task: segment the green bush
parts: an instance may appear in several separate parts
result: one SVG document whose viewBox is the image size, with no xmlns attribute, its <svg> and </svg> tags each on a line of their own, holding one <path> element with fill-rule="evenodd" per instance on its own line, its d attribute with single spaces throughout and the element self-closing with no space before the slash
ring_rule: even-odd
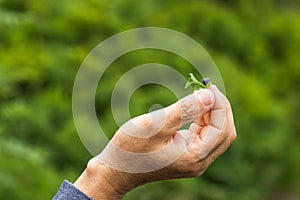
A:
<svg viewBox="0 0 300 200">
<path fill-rule="evenodd" d="M 76 73 L 82 61 L 97 44 L 110 36 L 131 28 L 150 26 L 164 27 L 180 31 L 192 37 L 204 46 L 213 57 L 224 79 L 227 95 L 232 104 L 238 136 L 237 140 L 229 150 L 210 167 L 202 177 L 195 179 L 187 179 L 159 182 L 139 187 L 128 194 L 124 199 L 214 199 L 218 200 L 235 199 L 296 199 L 300 186 L 300 160 L 298 156 L 300 149 L 299 99 L 300 71 L 299 63 L 300 41 L 300 7 L 296 0 L 282 1 L 234 1 L 211 1 L 147 0 L 143 1 L 131 0 L 110 1 L 88 0 L 42 1 L 0 0 L 0 165 L 0 199 L 46 199 L 54 195 L 63 179 L 74 181 L 83 169 L 91 156 L 84 147 L 77 134 L 72 116 L 72 88 Z M 113 134 L 117 127 L 112 117 L 110 107 L 110 95 L 117 78 L 134 66 L 149 62 L 157 62 L 172 66 L 182 73 L 187 75 L 192 69 L 188 63 L 175 55 L 154 50 L 140 50 L 121 57 L 110 66 L 100 83 L 106 85 L 97 92 L 96 107 L 104 129 Z M 132 115 L 137 115 L 148 111 L 150 105 L 157 103 L 168 105 L 174 101 L 174 96 L 164 88 L 155 85 L 141 88 L 133 95 L 132 100 L 137 106 L 130 106 Z M 154 88 L 161 98 L 147 95 Z"/>
</svg>

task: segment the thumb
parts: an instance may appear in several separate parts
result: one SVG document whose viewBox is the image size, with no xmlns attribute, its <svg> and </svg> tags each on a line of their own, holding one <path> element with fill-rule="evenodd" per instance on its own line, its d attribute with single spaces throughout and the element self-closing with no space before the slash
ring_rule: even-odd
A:
<svg viewBox="0 0 300 200">
<path fill-rule="evenodd" d="M 181 99 L 175 103 L 171 105 L 166 108 L 165 109 L 167 116 L 166 127 L 168 127 L 172 129 L 171 127 L 173 127 L 177 130 L 183 126 L 199 118 L 206 113 L 213 107 L 215 100 L 215 99 L 214 95 L 212 91 L 208 89 L 200 89 L 189 95 Z"/>
</svg>

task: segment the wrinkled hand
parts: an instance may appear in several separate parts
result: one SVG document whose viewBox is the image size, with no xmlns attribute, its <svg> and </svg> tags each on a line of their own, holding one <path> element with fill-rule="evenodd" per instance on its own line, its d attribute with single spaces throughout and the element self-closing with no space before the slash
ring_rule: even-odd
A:
<svg viewBox="0 0 300 200">
<path fill-rule="evenodd" d="M 107 188 L 115 193 L 114 198 L 117 199 L 122 197 L 126 192 L 139 185 L 154 181 L 169 179 L 200 176 L 209 166 L 212 162 L 224 152 L 236 138 L 236 133 L 230 103 L 222 93 L 218 90 L 216 86 L 212 85 L 207 89 L 203 89 L 196 91 L 192 94 L 165 108 L 151 113 L 139 116 L 125 123 L 116 133 L 110 143 L 100 155 L 92 159 L 89 164 L 90 171 L 99 171 L 102 179 L 106 180 L 108 184 Z M 183 126 L 193 121 L 188 130 L 178 130 Z M 96 199 L 106 199 L 90 192 L 86 190 Z M 76 182 L 78 187 L 83 190 L 80 178 Z M 112 198 L 111 194 L 106 195 Z"/>
</svg>

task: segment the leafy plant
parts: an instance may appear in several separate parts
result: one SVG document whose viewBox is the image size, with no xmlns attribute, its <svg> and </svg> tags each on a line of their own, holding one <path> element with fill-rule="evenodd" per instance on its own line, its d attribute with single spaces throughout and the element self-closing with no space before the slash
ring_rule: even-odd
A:
<svg viewBox="0 0 300 200">
<path fill-rule="evenodd" d="M 185 86 L 185 88 L 189 87 L 190 85 L 194 90 L 198 90 L 202 88 L 208 88 L 211 83 L 211 82 L 210 78 L 204 78 L 203 77 L 202 82 L 198 81 L 193 74 L 194 73 L 189 73 L 189 77 Z"/>
</svg>

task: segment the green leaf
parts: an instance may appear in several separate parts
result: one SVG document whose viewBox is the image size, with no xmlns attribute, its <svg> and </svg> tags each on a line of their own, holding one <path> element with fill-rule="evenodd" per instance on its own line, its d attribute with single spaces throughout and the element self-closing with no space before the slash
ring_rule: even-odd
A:
<svg viewBox="0 0 300 200">
<path fill-rule="evenodd" d="M 192 73 L 189 73 L 189 77 L 190 76 L 187 80 L 187 82 L 185 86 L 186 89 L 189 85 L 190 86 L 194 89 L 192 90 L 198 90 L 202 88 L 208 88 L 208 86 L 212 83 L 210 82 L 206 85 L 205 86 L 202 82 L 198 81 Z"/>
</svg>

